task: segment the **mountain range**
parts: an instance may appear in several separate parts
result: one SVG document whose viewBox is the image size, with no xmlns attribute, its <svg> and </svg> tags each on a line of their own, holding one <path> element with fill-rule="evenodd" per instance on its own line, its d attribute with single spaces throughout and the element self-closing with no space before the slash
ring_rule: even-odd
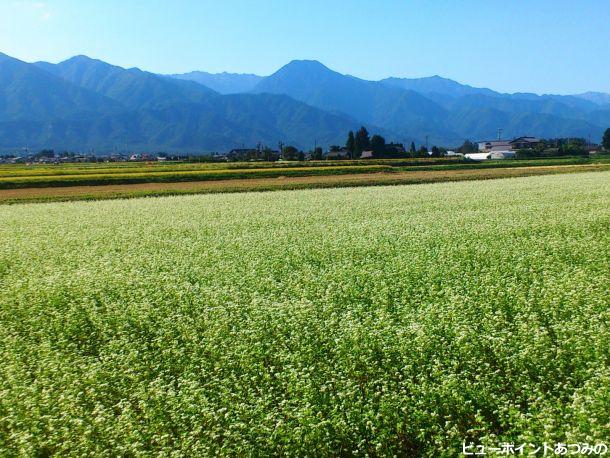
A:
<svg viewBox="0 0 610 458">
<path fill-rule="evenodd" d="M 302 148 L 343 143 L 348 131 L 362 125 L 395 141 L 423 143 L 427 137 L 431 144 L 453 146 L 464 141 L 495 137 L 500 127 L 506 138 L 523 135 L 546 137 L 590 137 L 596 141 L 610 124 L 610 95 L 592 92 L 571 96 L 499 93 L 489 89 L 472 87 L 438 76 L 414 79 L 398 78 L 370 81 L 336 72 L 316 61 L 293 61 L 268 77 L 226 73 L 214 74 L 198 71 L 177 75 L 158 75 L 134 68 L 126 69 L 84 56 L 77 56 L 57 64 L 45 62 L 27 63 L 0 53 L 0 150 L 9 151 L 26 147 L 32 150 L 43 148 L 104 152 L 121 150 L 140 151 L 144 150 L 186 152 L 226 151 L 239 147 L 252 147 L 259 143 L 274 146 L 281 142 Z"/>
</svg>

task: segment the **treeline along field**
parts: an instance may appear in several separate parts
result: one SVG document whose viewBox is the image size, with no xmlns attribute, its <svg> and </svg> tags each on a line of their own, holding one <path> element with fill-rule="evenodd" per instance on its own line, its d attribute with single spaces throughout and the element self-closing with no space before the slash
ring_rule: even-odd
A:
<svg viewBox="0 0 610 458">
<path fill-rule="evenodd" d="M 169 197 L 146 199 L 0 206 L 0 448 L 8 455 L 36 456 L 147 455 L 339 455 L 458 456 L 464 440 L 479 444 L 607 441 L 610 418 L 610 338 L 608 294 L 610 239 L 610 172 L 408 186 Z"/>
</svg>

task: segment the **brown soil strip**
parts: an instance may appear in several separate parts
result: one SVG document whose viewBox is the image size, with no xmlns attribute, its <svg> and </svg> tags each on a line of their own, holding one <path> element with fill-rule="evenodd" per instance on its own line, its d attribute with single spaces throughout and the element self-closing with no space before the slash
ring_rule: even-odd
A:
<svg viewBox="0 0 610 458">
<path fill-rule="evenodd" d="M 423 171 L 365 173 L 361 174 L 241 179 L 213 181 L 146 183 L 114 185 L 8 189 L 0 190 L 0 203 L 12 203 L 32 201 L 52 201 L 117 198 L 175 194 L 232 192 L 333 187 L 425 183 L 436 182 L 502 178 L 552 174 L 610 170 L 610 164 L 588 164 L 584 165 L 566 165 L 461 170 Z"/>
</svg>

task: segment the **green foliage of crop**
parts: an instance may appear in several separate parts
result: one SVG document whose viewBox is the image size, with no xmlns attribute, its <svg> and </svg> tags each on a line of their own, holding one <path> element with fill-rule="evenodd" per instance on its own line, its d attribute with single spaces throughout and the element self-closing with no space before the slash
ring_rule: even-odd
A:
<svg viewBox="0 0 610 458">
<path fill-rule="evenodd" d="M 578 165 L 596 163 L 609 163 L 608 158 L 590 158 L 576 157 L 478 162 L 449 157 L 443 158 L 388 159 L 370 160 L 288 162 L 190 163 L 143 163 L 145 162 L 41 165 L 0 165 L 0 189 L 11 189 L 35 187 L 94 186 L 118 184 L 130 184 L 160 182 L 179 182 L 284 177 L 334 175 L 421 170 L 454 170 L 567 165 Z"/>
<path fill-rule="evenodd" d="M 329 175 L 383 172 L 392 170 L 390 166 L 376 165 L 361 165 L 363 166 L 321 167 L 304 167 L 245 169 L 237 170 L 230 169 L 210 170 L 167 171 L 143 170 L 136 172 L 122 173 L 51 176 L 8 177 L 6 178 L 0 177 L 0 189 L 9 189 L 35 187 L 88 186 L 116 184 L 129 184 L 159 182 L 177 182 L 258 178 Z"/>
<path fill-rule="evenodd" d="M 141 173 L 146 172 L 169 172 L 247 169 L 278 169 L 312 167 L 363 166 L 377 165 L 396 166 L 431 165 L 449 164 L 463 162 L 460 158 L 452 157 L 443 158 L 414 158 L 392 159 L 340 160 L 263 162 L 122 162 L 94 163 L 29 164 L 0 164 L 0 178 L 68 175 Z M 547 159 L 548 162 L 556 159 Z"/>
<path fill-rule="evenodd" d="M 411 186 L 170 197 L 114 201 L 0 206 L 0 449 L 8 455 L 67 456 L 328 455 L 459 456 L 462 440 L 492 445 L 505 441 L 541 443 L 607 440 L 610 421 L 610 337 L 608 297 L 610 238 L 610 172 Z"/>
</svg>

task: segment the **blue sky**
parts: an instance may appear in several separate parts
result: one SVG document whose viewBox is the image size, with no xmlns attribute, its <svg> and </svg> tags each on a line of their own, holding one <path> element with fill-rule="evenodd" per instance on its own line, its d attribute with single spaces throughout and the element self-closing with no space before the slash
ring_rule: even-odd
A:
<svg viewBox="0 0 610 458">
<path fill-rule="evenodd" d="M 417 77 L 437 74 L 470 84 L 508 92 L 529 92 L 576 93 L 590 90 L 610 92 L 610 0 L 246 0 L 0 0 L 0 51 L 26 61 L 45 60 L 56 62 L 77 54 L 84 54 L 126 67 L 136 66 L 146 70 L 164 73 L 184 72 L 192 70 L 243 72 L 269 74 L 293 59 L 315 59 L 338 71 L 369 79 L 378 79 L 389 76 Z"/>
</svg>

